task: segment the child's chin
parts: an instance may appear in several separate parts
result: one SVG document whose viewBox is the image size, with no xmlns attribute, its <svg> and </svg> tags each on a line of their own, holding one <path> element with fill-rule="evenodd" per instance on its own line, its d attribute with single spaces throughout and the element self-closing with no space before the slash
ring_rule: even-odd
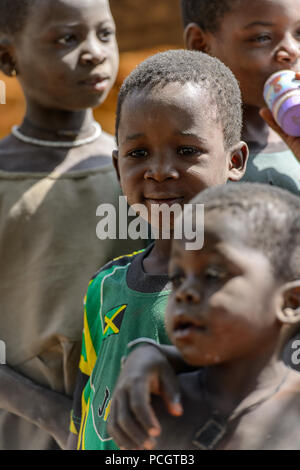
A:
<svg viewBox="0 0 300 470">
<path fill-rule="evenodd" d="M 90 94 L 87 96 L 80 96 L 80 101 L 76 102 L 74 102 L 69 106 L 73 109 L 69 109 L 72 111 L 82 111 L 86 109 L 92 108 L 96 108 L 102 105 L 106 98 L 106 93 L 102 92 L 101 94 Z"/>
<path fill-rule="evenodd" d="M 216 354 L 214 354 L 210 355 L 206 353 L 200 354 L 196 352 L 191 349 L 190 350 L 186 349 L 182 349 L 177 347 L 179 350 L 184 360 L 188 365 L 201 368 L 202 367 L 206 367 L 216 365 L 221 363 L 222 361 L 220 357 Z"/>
</svg>

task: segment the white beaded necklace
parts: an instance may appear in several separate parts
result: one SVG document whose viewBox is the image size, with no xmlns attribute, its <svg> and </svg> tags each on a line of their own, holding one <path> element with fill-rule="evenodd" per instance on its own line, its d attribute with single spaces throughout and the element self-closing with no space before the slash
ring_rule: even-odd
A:
<svg viewBox="0 0 300 470">
<path fill-rule="evenodd" d="M 25 143 L 31 144 L 44 147 L 63 148 L 70 148 L 82 146 L 93 142 L 100 136 L 102 132 L 102 128 L 98 122 L 94 121 L 92 124 L 95 130 L 92 136 L 82 139 L 66 142 L 68 141 L 50 141 L 38 139 L 27 136 L 20 132 L 18 126 L 12 126 L 12 134 L 19 140 Z"/>
</svg>

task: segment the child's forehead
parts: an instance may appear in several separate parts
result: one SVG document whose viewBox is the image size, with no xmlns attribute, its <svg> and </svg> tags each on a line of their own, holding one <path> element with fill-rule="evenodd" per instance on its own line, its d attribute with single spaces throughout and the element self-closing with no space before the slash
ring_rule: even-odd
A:
<svg viewBox="0 0 300 470">
<path fill-rule="evenodd" d="M 226 266 L 230 269 L 236 270 L 237 273 L 250 272 L 261 270 L 261 272 L 273 272 L 271 262 L 261 246 L 252 245 L 247 239 L 245 232 L 240 234 L 241 225 L 234 228 L 227 227 L 223 231 L 220 225 L 213 226 L 211 224 L 204 230 L 204 243 L 201 249 L 192 250 L 187 248 L 187 244 L 194 240 L 189 239 L 173 240 L 170 261 L 170 268 L 175 267 L 178 263 L 185 271 L 196 275 L 208 266 L 212 266 L 217 267 Z"/>
<path fill-rule="evenodd" d="M 167 140 L 171 134 L 189 137 L 193 135 L 204 142 L 211 142 L 212 139 L 223 142 L 224 140 L 224 133 L 222 125 L 219 119 L 217 106 L 211 99 L 207 90 L 200 87 L 192 83 L 187 83 L 183 85 L 176 83 L 170 83 L 163 87 L 156 87 L 148 91 L 145 89 L 132 92 L 126 96 L 122 106 L 119 129 L 118 131 L 120 145 L 126 140 L 128 135 L 142 134 L 149 137 L 162 132 L 162 127 L 164 130 L 164 138 Z"/>
<path fill-rule="evenodd" d="M 33 10 L 34 15 L 31 15 L 33 19 L 42 24 L 46 27 L 50 27 L 57 24 L 60 25 L 68 21 L 71 24 L 77 22 L 81 22 L 90 21 L 91 18 L 98 22 L 112 19 L 108 0 L 85 0 L 84 2 L 81 0 L 44 0 L 39 7 Z"/>
<path fill-rule="evenodd" d="M 251 231 L 251 227 L 246 218 L 242 218 L 240 213 L 218 207 L 204 211 L 204 216 L 200 223 L 196 216 L 196 205 L 187 205 L 182 217 L 177 219 L 176 225 L 178 230 L 180 225 L 184 234 L 185 232 L 185 227 L 192 227 L 192 231 L 196 233 L 199 238 L 201 231 L 204 239 L 203 250 L 198 250 L 197 255 L 201 257 L 203 251 L 216 250 L 220 247 L 233 246 L 243 247 L 245 250 L 250 248 L 250 243 L 248 243 Z M 183 256 L 186 252 L 185 248 L 187 240 L 184 238 L 178 242 L 175 240 L 175 246 L 183 248 Z"/>
<path fill-rule="evenodd" d="M 209 94 L 207 88 L 203 86 L 199 83 L 195 83 L 191 81 L 181 83 L 177 81 L 171 81 L 167 83 L 158 83 L 157 85 L 148 87 L 148 86 L 141 88 L 133 89 L 128 96 L 137 99 L 145 100 L 147 98 L 151 99 L 151 101 L 163 101 L 178 97 L 184 97 L 189 96 L 193 99 L 206 99 Z"/>
<path fill-rule="evenodd" d="M 261 25 L 273 22 L 276 16 L 281 21 L 284 14 L 292 14 L 295 20 L 300 17 L 300 0 L 250 0 L 252 1 L 244 0 L 238 0 L 231 3 L 233 4 L 228 14 L 224 15 L 223 21 L 220 23 L 222 28 L 227 28 L 226 18 L 235 20 L 242 23 L 240 25 L 248 27 L 256 22 L 258 27 L 261 21 Z M 299 15 L 294 16 L 297 12 L 298 8 Z"/>
<path fill-rule="evenodd" d="M 197 115 L 198 117 L 205 114 L 204 110 L 206 109 L 206 119 L 213 114 L 216 119 L 216 108 L 217 106 L 212 97 L 209 90 L 199 84 L 191 82 L 187 82 L 183 84 L 176 82 L 171 82 L 162 86 L 159 84 L 155 87 L 133 90 L 127 96 L 123 104 L 123 107 L 139 109 L 140 110 L 144 109 L 149 111 L 156 108 L 172 108 L 185 111 L 190 115 Z"/>
</svg>

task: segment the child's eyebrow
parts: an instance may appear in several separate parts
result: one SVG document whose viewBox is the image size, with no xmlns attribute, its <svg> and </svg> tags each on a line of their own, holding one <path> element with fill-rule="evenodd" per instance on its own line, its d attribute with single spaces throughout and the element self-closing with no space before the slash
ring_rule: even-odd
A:
<svg viewBox="0 0 300 470">
<path fill-rule="evenodd" d="M 244 29 L 248 29 L 255 26 L 275 26 L 275 24 L 270 22 L 262 21 L 255 21 L 251 23 L 250 23 L 244 27 Z"/>
<path fill-rule="evenodd" d="M 124 140 L 124 142 L 136 140 L 142 137 L 145 137 L 145 134 L 141 133 L 135 133 L 137 134 L 128 135 Z"/>
<path fill-rule="evenodd" d="M 46 25 L 48 26 L 44 29 L 48 32 L 55 31 L 58 29 L 63 28 L 75 28 L 80 26 L 82 25 L 78 22 L 67 23 L 65 22 L 53 22 L 53 23 Z"/>
<path fill-rule="evenodd" d="M 175 134 L 180 136 L 194 138 L 203 143 L 207 143 L 207 140 L 201 137 L 197 134 L 192 132 L 184 131 L 175 132 L 177 133 Z"/>
<path fill-rule="evenodd" d="M 78 27 L 83 25 L 83 23 L 79 21 L 76 21 L 68 23 L 64 22 L 57 21 L 49 24 L 48 25 L 47 30 L 49 30 L 59 28 L 73 28 Z M 98 26 L 100 26 L 100 27 L 107 24 L 112 22 L 108 19 L 107 20 L 101 21 Z"/>
</svg>

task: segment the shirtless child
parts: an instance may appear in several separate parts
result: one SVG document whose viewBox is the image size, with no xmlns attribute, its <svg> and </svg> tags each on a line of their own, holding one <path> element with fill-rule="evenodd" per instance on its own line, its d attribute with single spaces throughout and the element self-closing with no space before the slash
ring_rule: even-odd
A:
<svg viewBox="0 0 300 470">
<path fill-rule="evenodd" d="M 298 198 L 283 190 L 262 185 L 245 183 L 207 189 L 191 201 L 195 204 L 205 204 L 204 246 L 202 250 L 190 251 L 185 249 L 186 239 L 173 241 L 169 269 L 169 276 L 173 286 L 166 313 L 166 326 L 169 337 L 187 364 L 200 369 L 178 375 L 183 413 L 180 417 L 171 416 L 160 398 L 155 398 L 153 403 L 156 416 L 160 424 L 160 434 L 156 439 L 154 449 L 300 449 L 299 418 L 300 374 L 285 365 L 281 359 L 281 350 L 286 342 L 300 327 L 300 203 Z M 124 448 L 142 448 L 143 424 L 129 419 L 128 398 L 125 388 L 117 385 L 111 409 L 109 430 L 117 443 Z M 122 375 L 133 363 L 129 356 Z M 131 353 L 137 357 L 141 352 L 141 347 Z"/>
</svg>

